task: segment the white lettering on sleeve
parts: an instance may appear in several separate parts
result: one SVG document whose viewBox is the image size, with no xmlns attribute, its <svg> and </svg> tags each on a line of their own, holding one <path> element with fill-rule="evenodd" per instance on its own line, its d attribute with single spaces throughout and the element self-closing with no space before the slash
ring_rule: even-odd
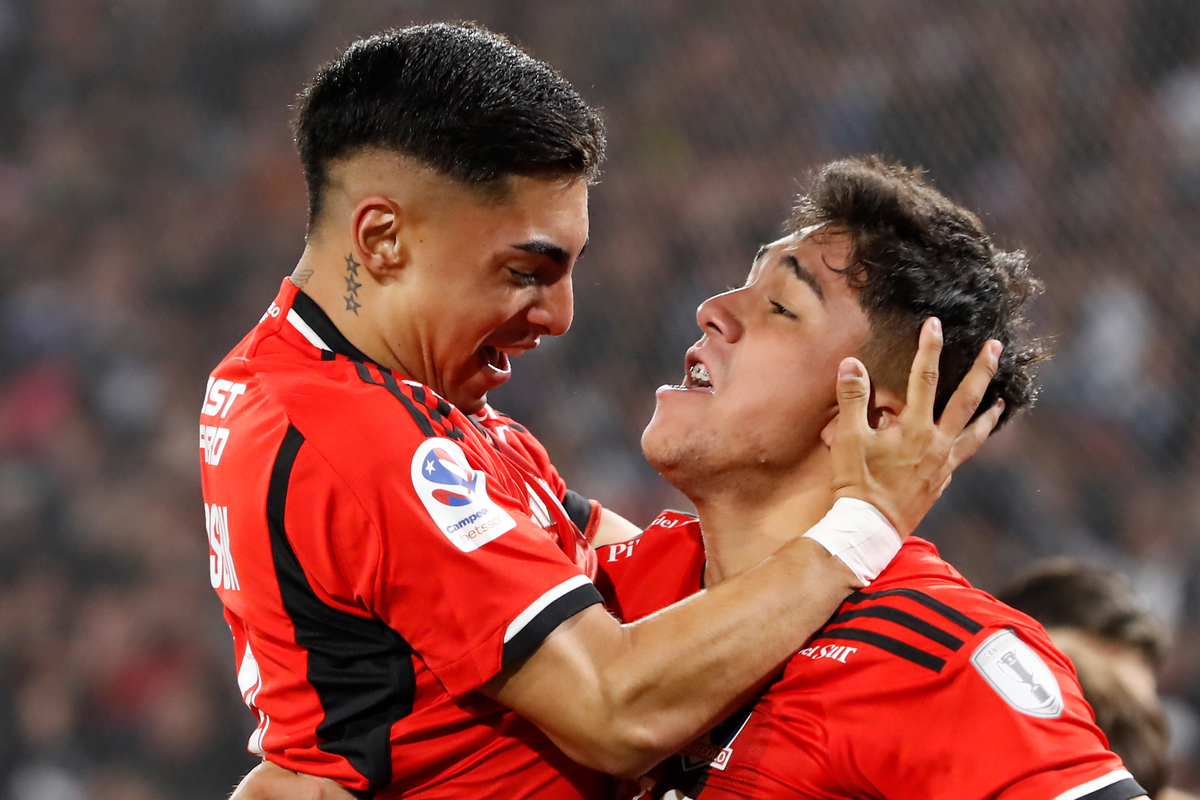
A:
<svg viewBox="0 0 1200 800">
<path fill-rule="evenodd" d="M 228 521 L 228 508 L 215 504 L 205 505 L 206 526 L 210 548 L 210 583 L 215 590 L 224 587 L 227 590 L 239 591 L 240 585 L 234 567 L 230 543 Z"/>
<path fill-rule="evenodd" d="M 200 432 L 199 447 L 203 453 L 205 463 L 213 466 L 218 465 L 231 431 L 227 428 L 222 428 L 211 426 L 199 425 Z"/>
<path fill-rule="evenodd" d="M 206 393 L 206 401 L 200 413 L 204 416 L 215 416 L 220 412 L 220 418 L 226 418 L 235 399 L 246 391 L 246 384 L 236 384 L 227 380 L 209 377 Z"/>
</svg>

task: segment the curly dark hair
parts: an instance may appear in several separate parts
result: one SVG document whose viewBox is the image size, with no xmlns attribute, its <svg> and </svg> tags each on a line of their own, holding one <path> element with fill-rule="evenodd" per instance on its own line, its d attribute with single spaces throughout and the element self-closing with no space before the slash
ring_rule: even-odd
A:
<svg viewBox="0 0 1200 800">
<path fill-rule="evenodd" d="M 604 122 L 563 77 L 504 38 L 472 23 L 439 23 L 392 30 L 353 42 L 338 59 L 325 65 L 299 95 L 293 127 L 308 186 L 310 230 L 321 210 L 329 163 L 366 148 L 380 148 L 406 155 L 441 173 L 493 195 L 504 196 L 507 176 L 596 178 L 605 152 Z"/>
<path fill-rule="evenodd" d="M 818 169 L 797 201 L 789 226 L 793 233 L 819 224 L 850 235 L 852 251 L 845 273 L 870 321 L 871 333 L 860 355 L 878 386 L 904 391 L 923 320 L 934 315 L 943 322 L 944 340 L 934 412 L 939 415 L 987 339 L 998 339 L 1005 347 L 997 373 L 986 392 L 977 415 L 1002 398 L 1006 404 L 1001 424 L 1035 398 L 1034 366 L 1049 355 L 1041 342 L 1031 337 L 1022 310 L 1027 301 L 1041 291 L 1041 284 L 1029 273 L 1027 256 L 1021 251 L 1003 251 L 994 245 L 976 216 L 939 193 L 924 180 L 922 172 L 870 156 L 835 161 Z"/>
</svg>

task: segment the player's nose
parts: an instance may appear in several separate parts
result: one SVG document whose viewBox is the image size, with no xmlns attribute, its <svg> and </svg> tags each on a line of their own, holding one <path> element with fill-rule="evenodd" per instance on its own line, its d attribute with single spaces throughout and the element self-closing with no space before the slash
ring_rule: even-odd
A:
<svg viewBox="0 0 1200 800">
<path fill-rule="evenodd" d="M 561 335 L 568 330 L 573 319 L 573 292 L 571 279 L 569 275 L 544 287 L 539 292 L 537 298 L 529 310 L 527 318 L 530 324 L 542 329 L 546 335 L 555 336 Z"/>
<path fill-rule="evenodd" d="M 697 322 L 701 329 L 706 335 L 719 337 L 731 342 L 735 341 L 740 338 L 743 332 L 743 327 L 736 311 L 735 291 L 714 296 L 703 302 L 697 309 Z"/>
</svg>

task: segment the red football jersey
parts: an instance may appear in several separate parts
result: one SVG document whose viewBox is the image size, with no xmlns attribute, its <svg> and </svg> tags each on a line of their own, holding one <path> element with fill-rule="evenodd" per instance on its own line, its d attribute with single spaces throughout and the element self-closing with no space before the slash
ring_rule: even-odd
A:
<svg viewBox="0 0 1200 800">
<path fill-rule="evenodd" d="M 856 592 L 755 700 L 660 768 L 658 785 L 644 797 L 672 796 L 708 800 L 720 798 L 886 798 L 893 800 L 1000 798 L 1007 800 L 1129 800 L 1145 793 L 1108 747 L 1080 690 L 1073 668 L 1037 623 L 972 586 L 925 541 L 913 536 L 868 590 Z M 631 622 L 701 589 L 705 559 L 698 521 L 688 515 L 665 511 L 636 542 L 600 548 L 601 587 L 610 598 L 609 609 Z"/>
<path fill-rule="evenodd" d="M 603 797 L 609 780 L 571 762 L 532 724 L 473 690 L 534 650 L 559 623 L 601 599 L 592 583 L 596 556 L 562 504 L 567 489 L 528 431 L 510 431 L 505 442 L 429 390 L 373 363 L 346 341 L 314 302 L 287 281 L 260 323 L 212 373 L 200 421 L 203 489 L 210 551 L 210 577 L 233 633 L 240 689 L 259 722 L 249 748 L 275 763 L 383 797 L 580 799 Z"/>
</svg>

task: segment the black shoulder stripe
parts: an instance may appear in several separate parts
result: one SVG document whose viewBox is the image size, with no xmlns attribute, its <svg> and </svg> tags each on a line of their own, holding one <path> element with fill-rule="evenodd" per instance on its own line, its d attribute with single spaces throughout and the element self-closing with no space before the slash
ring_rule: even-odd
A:
<svg viewBox="0 0 1200 800">
<path fill-rule="evenodd" d="M 450 404 L 443 399 L 435 395 L 436 402 L 430 406 L 428 394 L 423 386 L 414 386 L 412 390 L 414 398 L 421 408 L 426 410 L 432 422 L 441 425 L 447 437 L 458 442 L 466 437 L 450 418 L 452 411 Z"/>
<path fill-rule="evenodd" d="M 886 596 L 902 596 L 915 601 L 935 612 L 973 635 L 982 630 L 983 626 L 962 613 L 929 595 L 914 589 L 900 588 L 870 592 L 857 591 L 851 594 L 845 602 L 854 604 Z"/>
<path fill-rule="evenodd" d="M 354 362 L 359 378 L 368 384 L 384 387 L 404 405 L 422 432 L 427 437 L 434 437 L 436 434 L 428 417 L 420 412 L 417 407 L 400 389 L 393 375 L 389 372 L 381 371 L 381 381 L 376 381 L 367 366 L 361 362 Z"/>
<path fill-rule="evenodd" d="M 568 488 L 561 502 L 568 516 L 581 532 L 586 531 L 591 517 L 591 503 L 586 497 Z"/>
<path fill-rule="evenodd" d="M 945 660 L 891 637 L 871 631 L 854 628 L 834 628 L 820 632 L 813 641 L 825 639 L 857 641 L 872 645 L 899 657 L 936 672 L 940 672 L 946 664 Z"/>
<path fill-rule="evenodd" d="M 532 654 L 551 632 L 568 619 L 591 605 L 603 603 L 603 598 L 593 584 L 589 582 L 567 592 L 553 601 L 542 610 L 512 638 L 504 643 L 502 654 L 502 665 L 506 667 L 523 659 Z"/>
<path fill-rule="evenodd" d="M 291 471 L 305 438 L 290 424 L 276 457 L 269 484 L 266 510 L 273 560 L 283 606 L 293 623 L 296 643 L 307 651 L 307 680 L 317 694 L 325 715 L 315 731 L 321 740 L 320 750 L 342 756 L 367 780 L 372 794 L 386 787 L 392 779 L 390 733 L 393 723 L 412 712 L 416 686 L 411 647 L 401 636 L 380 620 L 359 617 L 328 606 L 314 593 L 284 529 Z"/>
<path fill-rule="evenodd" d="M 1142 788 L 1134 778 L 1130 777 L 1104 787 L 1094 792 L 1080 796 L 1077 800 L 1130 800 L 1149 794 L 1146 790 Z"/>
<path fill-rule="evenodd" d="M 913 631 L 956 652 L 964 644 L 963 640 L 905 611 L 889 606 L 879 605 L 846 611 L 833 618 L 829 624 L 837 624 L 859 618 L 875 618 L 889 621 Z"/>
</svg>

